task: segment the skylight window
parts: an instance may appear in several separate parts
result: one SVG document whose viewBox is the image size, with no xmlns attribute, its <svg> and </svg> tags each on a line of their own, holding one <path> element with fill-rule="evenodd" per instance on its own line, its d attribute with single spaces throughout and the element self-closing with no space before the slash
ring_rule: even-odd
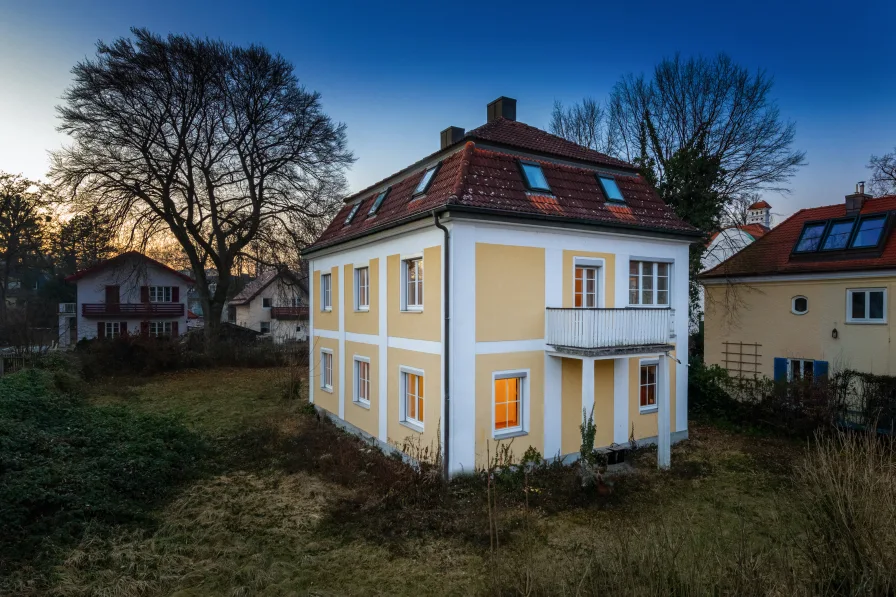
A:
<svg viewBox="0 0 896 597">
<path fill-rule="evenodd" d="M 422 178 L 415 189 L 414 195 L 419 195 L 426 192 L 431 184 L 438 169 L 440 164 L 431 167 L 426 170 Z"/>
<path fill-rule="evenodd" d="M 859 221 L 858 229 L 851 246 L 853 248 L 859 248 L 876 247 L 879 243 L 886 223 L 887 215 L 880 215 L 878 216 L 864 217 Z"/>
<path fill-rule="evenodd" d="M 614 178 L 605 176 L 598 176 L 598 179 L 603 189 L 606 196 L 609 201 L 624 202 L 624 198 Z"/>
<path fill-rule="evenodd" d="M 391 189 L 391 187 L 381 192 L 376 196 L 375 200 L 368 213 L 368 217 L 369 216 L 375 215 L 381 206 L 388 194 Z"/>
<path fill-rule="evenodd" d="M 806 224 L 804 227 L 794 252 L 809 252 L 818 250 L 823 235 L 828 222 L 822 222 L 820 223 Z"/>
<path fill-rule="evenodd" d="M 822 246 L 822 250 L 827 250 L 846 249 L 855 223 L 854 219 L 834 221 L 829 230 Z"/>
<path fill-rule="evenodd" d="M 345 225 L 349 225 L 358 211 L 360 207 L 360 202 L 354 204 L 346 218 Z"/>
<path fill-rule="evenodd" d="M 536 163 L 528 162 L 520 162 L 520 166 L 523 173 L 526 185 L 529 190 L 552 192 L 548 183 L 540 165 Z"/>
</svg>

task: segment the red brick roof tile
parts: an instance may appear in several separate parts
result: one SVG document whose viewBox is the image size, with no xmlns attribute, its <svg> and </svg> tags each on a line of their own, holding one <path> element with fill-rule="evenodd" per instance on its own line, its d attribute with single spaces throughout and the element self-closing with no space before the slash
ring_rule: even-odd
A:
<svg viewBox="0 0 896 597">
<path fill-rule="evenodd" d="M 811 258 L 801 255 L 793 258 L 792 251 L 806 222 L 842 217 L 846 215 L 845 203 L 834 205 L 801 210 L 731 257 L 714 268 L 700 275 L 701 278 L 712 278 L 758 276 L 822 272 L 861 271 L 896 267 L 896 244 L 891 233 L 887 236 L 881 255 L 849 259 L 849 251 L 828 259 L 821 253 L 811 254 Z M 860 213 L 867 214 L 896 210 L 896 195 L 866 200 Z"/>
<path fill-rule="evenodd" d="M 754 203 L 749 206 L 748 209 L 752 210 L 753 209 L 762 209 L 766 208 L 770 209 L 772 207 L 766 201 L 762 200 L 759 201 Z"/>
</svg>

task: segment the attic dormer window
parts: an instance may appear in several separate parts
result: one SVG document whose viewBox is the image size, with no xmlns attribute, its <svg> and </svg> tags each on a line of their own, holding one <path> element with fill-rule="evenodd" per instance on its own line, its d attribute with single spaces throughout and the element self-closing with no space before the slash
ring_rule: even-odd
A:
<svg viewBox="0 0 896 597">
<path fill-rule="evenodd" d="M 429 168 L 425 171 L 423 176 L 414 191 L 414 196 L 420 195 L 426 193 L 433 180 L 436 173 L 440 165 L 441 164 L 437 164 Z"/>
<path fill-rule="evenodd" d="M 797 252 L 809 252 L 816 251 L 820 246 L 822 237 L 827 226 L 826 222 L 806 224 L 804 227 L 794 251 Z"/>
<path fill-rule="evenodd" d="M 849 219 L 847 220 L 833 221 L 822 246 L 822 250 L 827 250 L 846 249 L 855 223 L 855 219 Z"/>
<path fill-rule="evenodd" d="M 599 181 L 607 198 L 608 201 L 619 202 L 626 202 L 614 178 L 606 176 L 597 176 Z"/>
<path fill-rule="evenodd" d="M 524 180 L 529 191 L 541 191 L 550 193 L 551 189 L 540 165 L 536 163 L 520 161 L 519 163 L 522 171 Z"/>
<path fill-rule="evenodd" d="M 859 222 L 858 229 L 852 242 L 851 248 L 859 248 L 876 247 L 879 243 L 887 219 L 887 215 L 877 215 L 879 216 L 862 217 Z"/>
<path fill-rule="evenodd" d="M 381 192 L 376 196 L 375 200 L 368 213 L 368 216 L 372 216 L 375 215 L 381 206 L 388 194 L 391 189 L 391 187 Z"/>
<path fill-rule="evenodd" d="M 360 206 L 360 202 L 354 204 L 345 220 L 345 225 L 349 225 L 358 211 Z"/>
</svg>

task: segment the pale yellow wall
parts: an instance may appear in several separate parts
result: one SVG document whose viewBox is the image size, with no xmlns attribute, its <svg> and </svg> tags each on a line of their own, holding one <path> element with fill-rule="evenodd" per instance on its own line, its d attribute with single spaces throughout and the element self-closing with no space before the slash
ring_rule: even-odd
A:
<svg viewBox="0 0 896 597">
<path fill-rule="evenodd" d="M 631 434 L 633 425 L 635 440 L 658 436 L 658 417 L 656 411 L 644 414 L 640 413 L 640 362 L 653 360 L 655 359 L 630 358 L 629 363 L 629 428 L 627 432 Z M 670 360 L 668 369 L 670 376 L 669 384 L 670 400 L 670 407 L 669 411 L 671 432 L 676 432 L 676 369 L 674 360 Z M 675 359 L 675 351 L 670 353 Z"/>
<path fill-rule="evenodd" d="M 338 348 L 338 340 L 317 336 L 313 338 L 314 346 L 312 369 L 310 383 L 314 385 L 314 404 L 334 414 L 338 415 L 339 378 L 340 355 Z M 320 348 L 332 349 L 333 355 L 332 392 L 325 390 L 321 387 L 322 366 Z"/>
<path fill-rule="evenodd" d="M 561 390 L 561 451 L 563 455 L 580 452 L 581 444 L 581 432 L 580 428 L 583 418 L 582 391 L 582 360 L 563 357 L 561 369 L 562 373 Z M 613 442 L 614 410 L 614 367 L 613 360 L 596 360 L 594 364 L 594 389 L 593 420 L 596 427 L 595 447 L 608 446 Z"/>
<path fill-rule="evenodd" d="M 563 307 L 568 308 L 574 307 L 574 258 L 579 257 L 595 259 L 600 258 L 605 260 L 605 271 L 603 277 L 603 287 L 598 290 L 603 294 L 605 308 L 614 308 L 615 304 L 615 255 L 609 253 L 563 250 Z"/>
<path fill-rule="evenodd" d="M 541 248 L 476 243 L 476 341 L 499 341 L 537 339 L 545 337 L 545 250 Z"/>
<path fill-rule="evenodd" d="M 388 423 L 387 436 L 390 443 L 400 448 L 411 437 L 422 446 L 434 450 L 438 448 L 440 441 L 440 429 L 442 413 L 441 396 L 442 392 L 441 369 L 441 355 L 404 350 L 395 348 L 389 348 L 387 366 L 388 412 Z M 420 432 L 400 423 L 399 411 L 400 389 L 400 366 L 410 367 L 424 371 L 424 432 Z"/>
<path fill-rule="evenodd" d="M 391 255 L 387 257 L 388 311 L 387 323 L 389 336 L 430 341 L 440 341 L 442 326 L 441 310 L 442 288 L 441 259 L 441 246 L 425 248 L 423 252 L 424 282 L 424 307 L 422 311 L 410 311 L 406 312 L 401 310 L 401 264 L 399 255 Z"/>
<path fill-rule="evenodd" d="M 315 312 L 313 317 L 314 327 L 318 329 L 337 331 L 339 323 L 340 296 L 339 291 L 339 268 L 335 266 L 328 270 L 322 273 L 331 273 L 331 297 L 332 311 L 327 312 L 321 310 L 320 276 L 322 272 L 319 270 L 314 272 L 313 279 L 314 305 Z"/>
<path fill-rule="evenodd" d="M 844 280 L 767 282 L 730 285 L 706 286 L 705 319 L 705 357 L 707 364 L 723 365 L 723 342 L 760 343 L 760 374 L 773 378 L 773 361 L 775 357 L 812 359 L 828 361 L 831 372 L 848 368 L 879 374 L 896 375 L 896 356 L 891 347 L 890 324 L 845 324 L 847 288 L 887 288 L 887 321 L 894 324 L 894 278 L 875 278 Z M 804 315 L 791 314 L 791 298 L 799 295 L 808 297 L 809 311 Z M 838 333 L 838 339 L 831 338 L 834 328 Z"/>
<path fill-rule="evenodd" d="M 379 381 L 378 346 L 370 344 L 346 341 L 345 345 L 346 359 L 346 376 L 345 407 L 344 412 L 346 421 L 375 437 L 378 437 L 379 403 L 378 389 Z M 355 378 L 354 359 L 355 355 L 368 358 L 370 365 L 369 371 L 370 399 L 370 405 L 362 405 L 354 401 L 355 391 Z"/>
<path fill-rule="evenodd" d="M 514 461 L 518 462 L 528 447 L 533 446 L 540 452 L 544 452 L 544 351 L 529 351 L 513 353 L 491 354 L 476 355 L 476 466 L 487 466 L 489 453 L 493 459 L 499 446 L 509 445 Z M 495 440 L 493 436 L 493 392 L 492 377 L 495 372 L 529 369 L 528 392 L 529 416 L 527 434 L 510 439 Z"/>
<path fill-rule="evenodd" d="M 354 264 L 348 264 L 344 266 L 345 282 L 343 305 L 345 310 L 344 324 L 347 332 L 374 335 L 378 334 L 378 310 L 379 306 L 378 301 L 379 295 L 378 291 L 379 271 L 378 259 L 370 259 L 369 264 L 369 311 L 355 311 L 355 287 Z"/>
</svg>

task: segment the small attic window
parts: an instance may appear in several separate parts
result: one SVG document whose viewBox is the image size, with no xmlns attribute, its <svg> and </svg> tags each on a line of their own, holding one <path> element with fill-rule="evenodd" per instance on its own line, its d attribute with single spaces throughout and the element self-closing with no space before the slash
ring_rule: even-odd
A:
<svg viewBox="0 0 896 597">
<path fill-rule="evenodd" d="M 879 215 L 875 216 L 870 216 L 862 217 L 859 222 L 857 231 L 851 245 L 852 248 L 862 248 L 875 247 L 879 244 L 887 219 L 887 215 Z"/>
<path fill-rule="evenodd" d="M 626 202 L 614 178 L 606 176 L 602 176 L 598 175 L 598 179 L 608 200 L 608 201 L 619 202 Z"/>
<path fill-rule="evenodd" d="M 346 218 L 345 223 L 346 226 L 350 224 L 360 207 L 360 202 L 354 204 Z"/>
<path fill-rule="evenodd" d="M 827 250 L 846 249 L 855 223 L 855 219 L 851 219 L 834 221 L 831 226 L 826 236 L 821 250 Z"/>
<path fill-rule="evenodd" d="M 519 161 L 520 167 L 524 176 L 524 180 L 528 190 L 552 192 L 540 165 L 538 163 Z"/>
<path fill-rule="evenodd" d="M 385 190 L 381 192 L 376 196 L 375 200 L 368 213 L 368 216 L 373 216 L 378 211 L 391 189 L 391 186 Z"/>
<path fill-rule="evenodd" d="M 805 225 L 802 231 L 794 251 L 799 253 L 816 251 L 820 246 L 822 237 L 827 226 L 827 222 L 818 222 L 816 223 L 810 223 Z"/>
<path fill-rule="evenodd" d="M 440 163 L 427 169 L 422 178 L 415 189 L 413 194 L 414 196 L 426 193 L 433 180 L 435 175 L 441 164 Z"/>
</svg>

